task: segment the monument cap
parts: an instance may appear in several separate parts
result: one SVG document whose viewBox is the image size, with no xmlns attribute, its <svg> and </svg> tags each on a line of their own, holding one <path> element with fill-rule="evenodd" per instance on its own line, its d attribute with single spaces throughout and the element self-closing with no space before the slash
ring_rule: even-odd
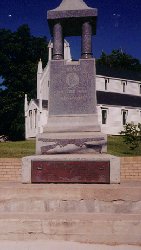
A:
<svg viewBox="0 0 141 250">
<path fill-rule="evenodd" d="M 76 10 L 87 9 L 91 9 L 91 8 L 87 6 L 85 2 L 82 0 L 63 0 L 59 6 L 55 9 L 52 11 L 56 11 L 69 10 Z"/>
<path fill-rule="evenodd" d="M 92 31 L 94 35 L 96 32 L 96 25 L 97 9 L 88 7 L 86 3 L 82 0 L 63 0 L 60 5 L 56 8 L 47 12 L 47 17 L 49 24 L 51 34 L 53 34 L 53 27 L 55 23 L 59 21 L 62 24 L 63 28 L 64 36 L 80 36 L 82 31 L 81 30 L 81 29 L 83 22 L 87 21 L 91 22 L 92 26 Z"/>
</svg>

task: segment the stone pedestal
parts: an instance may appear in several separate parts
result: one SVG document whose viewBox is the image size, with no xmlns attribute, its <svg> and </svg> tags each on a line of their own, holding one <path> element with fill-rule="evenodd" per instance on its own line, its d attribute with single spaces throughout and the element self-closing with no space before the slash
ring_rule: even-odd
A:
<svg viewBox="0 0 141 250">
<path fill-rule="evenodd" d="M 96 107 L 96 82 L 95 75 L 96 77 L 95 60 L 93 59 L 81 59 L 78 61 L 73 62 L 69 62 L 62 60 L 52 60 L 50 63 L 50 79 L 49 98 L 49 112 L 47 124 L 44 129 L 44 132 L 89 132 L 95 131 L 100 132 L 100 127 L 98 123 L 98 117 Z"/>
<path fill-rule="evenodd" d="M 100 127 L 98 123 L 98 119 L 96 107 L 96 102 L 95 77 L 96 73 L 95 66 L 95 59 L 80 59 L 79 61 L 73 62 L 69 62 L 62 60 L 52 60 L 50 63 L 50 74 L 51 82 L 50 80 L 49 99 L 49 112 L 47 124 L 44 128 L 44 133 L 37 136 L 36 145 L 36 154 L 78 153 L 107 153 L 107 136 L 102 134 L 100 131 Z"/>
<path fill-rule="evenodd" d="M 51 82 L 50 80 L 49 101 L 49 112 L 47 124 L 44 128 L 44 133 L 37 136 L 36 145 L 36 154 L 78 153 L 107 153 L 107 136 L 102 134 L 100 131 L 100 127 L 98 123 L 98 118 L 97 114 L 96 105 L 95 74 L 96 76 L 95 67 L 95 59 L 81 59 L 76 62 L 69 62 L 62 60 L 57 61 L 53 59 L 50 63 L 50 74 Z"/>
<path fill-rule="evenodd" d="M 121 158 L 106 154 L 83 154 L 85 155 L 80 154 L 76 155 L 77 154 L 63 154 L 59 155 L 38 155 L 26 157 L 22 158 L 22 182 L 25 183 L 99 183 L 116 184 L 120 183 L 120 159 Z M 110 166 L 109 170 L 106 169 Z"/>
<path fill-rule="evenodd" d="M 47 133 L 39 134 L 36 139 L 36 154 L 40 155 L 51 154 L 56 154 L 65 153 L 69 154 L 73 153 L 78 154 L 83 153 L 81 154 L 92 153 L 106 153 L 107 151 L 107 136 L 99 132 L 73 132 L 69 133 L 67 132 L 65 133 Z"/>
</svg>

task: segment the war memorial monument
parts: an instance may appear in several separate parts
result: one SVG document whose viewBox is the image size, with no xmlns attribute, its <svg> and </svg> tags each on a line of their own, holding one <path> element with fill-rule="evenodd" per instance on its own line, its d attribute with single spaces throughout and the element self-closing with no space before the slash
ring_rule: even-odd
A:
<svg viewBox="0 0 141 250">
<path fill-rule="evenodd" d="M 49 113 L 46 125 L 42 134 L 38 134 L 36 141 L 36 155 L 23 158 L 22 173 L 22 183 L 104 183 L 108 184 L 113 183 L 120 183 L 120 158 L 107 154 L 107 136 L 102 134 L 98 121 L 98 117 L 96 107 L 97 102 L 96 97 L 96 71 L 95 60 L 92 53 L 92 35 L 96 35 L 96 26 L 98 13 L 97 9 L 88 7 L 83 0 L 63 0 L 58 8 L 48 11 L 47 17 L 51 34 L 53 38 L 53 57 L 50 63 L 49 101 L 48 105 L 49 109 Z M 68 61 L 64 60 L 64 38 L 70 36 L 81 36 L 81 55 L 79 61 Z"/>
</svg>

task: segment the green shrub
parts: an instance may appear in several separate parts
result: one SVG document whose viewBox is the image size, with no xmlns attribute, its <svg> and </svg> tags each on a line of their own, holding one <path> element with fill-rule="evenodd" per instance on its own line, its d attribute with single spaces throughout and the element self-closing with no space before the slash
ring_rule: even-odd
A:
<svg viewBox="0 0 141 250">
<path fill-rule="evenodd" d="M 139 122 L 136 126 L 132 121 L 132 123 L 128 123 L 124 126 L 124 130 L 119 133 L 122 135 L 123 135 L 124 141 L 129 147 L 131 151 L 132 150 L 133 150 L 139 147 L 139 143 L 141 140 L 141 125 Z"/>
</svg>

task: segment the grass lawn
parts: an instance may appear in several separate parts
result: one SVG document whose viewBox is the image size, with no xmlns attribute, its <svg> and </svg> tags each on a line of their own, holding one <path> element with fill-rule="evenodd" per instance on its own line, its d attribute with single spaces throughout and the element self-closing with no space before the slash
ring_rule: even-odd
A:
<svg viewBox="0 0 141 250">
<path fill-rule="evenodd" d="M 140 145 L 137 149 L 133 150 L 130 150 L 128 145 L 126 145 L 123 141 L 123 137 L 121 136 L 108 136 L 108 153 L 116 156 L 141 156 L 141 142 Z"/>
<path fill-rule="evenodd" d="M 20 158 L 26 156 L 35 154 L 35 140 L 29 140 L 25 141 L 9 142 L 0 142 L 0 158 Z"/>
<path fill-rule="evenodd" d="M 35 140 L 27 140 L 29 141 L 11 142 L 0 142 L 0 158 L 15 158 L 13 157 L 19 158 L 30 155 L 34 155 L 35 153 Z M 130 150 L 128 146 L 124 143 L 123 144 L 123 140 L 122 136 L 108 136 L 108 153 L 117 156 L 134 156 L 141 155 L 141 144 L 139 148 L 133 151 Z"/>
</svg>

